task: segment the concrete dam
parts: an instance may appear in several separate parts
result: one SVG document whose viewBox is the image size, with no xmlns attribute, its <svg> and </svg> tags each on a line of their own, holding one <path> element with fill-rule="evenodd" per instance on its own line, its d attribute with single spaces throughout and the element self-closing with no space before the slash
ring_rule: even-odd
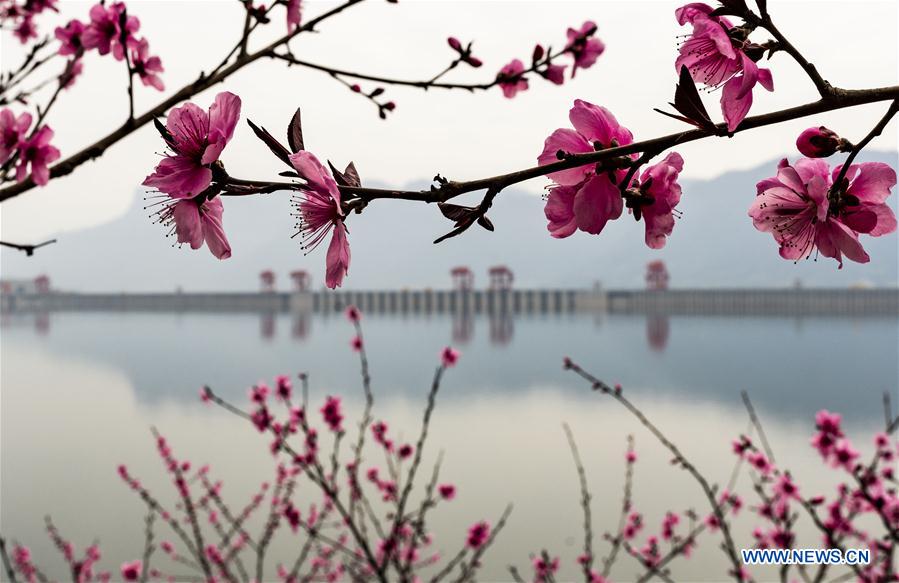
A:
<svg viewBox="0 0 899 583">
<path fill-rule="evenodd" d="M 523 315 L 590 313 L 680 315 L 761 316 L 870 316 L 899 317 L 899 288 L 851 289 L 798 288 L 794 289 L 676 289 L 654 290 L 495 289 L 334 291 L 328 290 L 282 292 L 270 291 L 239 293 L 81 293 L 45 290 L 25 293 L 3 293 L 0 297 L 0 307 L 5 312 L 123 311 L 128 312 L 178 312 L 333 313 L 353 304 L 369 314 L 498 314 Z"/>
</svg>

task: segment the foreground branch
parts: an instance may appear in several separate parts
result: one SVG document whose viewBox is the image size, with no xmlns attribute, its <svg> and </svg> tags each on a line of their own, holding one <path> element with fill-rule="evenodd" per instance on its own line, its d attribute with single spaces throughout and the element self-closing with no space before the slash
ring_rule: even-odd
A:
<svg viewBox="0 0 899 583">
<path fill-rule="evenodd" d="M 51 239 L 34 245 L 13 243 L 4 241 L 0 241 L 0 246 L 3 246 L 25 252 L 27 256 L 31 257 L 36 249 L 58 242 L 56 239 Z"/>
<path fill-rule="evenodd" d="M 167 110 L 199 93 L 224 81 L 233 74 L 261 58 L 268 56 L 276 49 L 287 44 L 290 40 L 299 34 L 314 30 L 317 24 L 365 0 L 347 0 L 347 1 L 309 21 L 290 33 L 274 41 L 258 51 L 239 55 L 233 63 L 208 76 L 203 73 L 193 82 L 183 87 L 174 94 L 140 116 L 129 118 L 116 130 L 58 163 L 50 169 L 50 179 L 58 178 L 69 174 L 81 165 L 100 156 L 110 147 L 156 118 L 165 114 Z M 23 181 L 0 189 L 0 202 L 10 199 L 30 190 L 36 186 L 35 181 L 30 177 Z"/>
<path fill-rule="evenodd" d="M 627 145 L 586 153 L 567 156 L 558 162 L 541 166 L 534 166 L 523 170 L 470 181 L 447 181 L 429 190 L 412 191 L 343 186 L 339 187 L 343 193 L 356 196 L 366 201 L 377 199 L 396 199 L 432 203 L 443 202 L 467 193 L 488 189 L 501 190 L 509 186 L 558 171 L 589 165 L 647 151 L 663 151 L 678 145 L 711 137 L 730 137 L 743 131 L 777 124 L 821 113 L 877 102 L 899 99 L 899 86 L 860 90 L 839 90 L 837 98 L 822 100 L 757 116 L 747 117 L 734 132 L 728 132 L 725 123 L 718 124 L 712 129 L 695 129 L 632 143 Z"/>
</svg>

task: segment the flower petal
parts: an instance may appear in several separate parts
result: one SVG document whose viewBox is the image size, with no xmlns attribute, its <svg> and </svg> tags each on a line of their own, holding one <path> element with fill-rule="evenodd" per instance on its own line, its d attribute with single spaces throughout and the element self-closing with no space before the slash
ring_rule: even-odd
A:
<svg viewBox="0 0 899 583">
<path fill-rule="evenodd" d="M 216 197 L 203 204 L 200 212 L 203 228 L 204 239 L 209 249 L 215 257 L 221 260 L 226 259 L 231 257 L 231 248 L 224 231 L 222 223 L 223 205 L 220 197 Z"/>
<path fill-rule="evenodd" d="M 335 181 L 314 154 L 306 150 L 301 151 L 291 155 L 289 158 L 292 164 L 300 176 L 305 179 L 311 188 L 319 194 L 325 196 L 330 196 L 336 204 L 338 213 L 342 215 L 342 211 L 340 205 L 341 201 L 341 197 L 339 189 Z"/>
<path fill-rule="evenodd" d="M 742 86 L 742 76 L 735 76 L 725 83 L 722 93 L 721 102 L 722 113 L 727 123 L 728 130 L 733 133 L 746 116 L 752 104 L 752 92 L 748 91 L 739 98 Z"/>
<path fill-rule="evenodd" d="M 559 151 L 570 154 L 584 153 L 593 151 L 593 147 L 584 137 L 574 130 L 561 128 L 554 131 L 545 141 L 543 150 L 538 159 L 538 164 L 542 166 L 560 161 L 557 155 Z M 573 185 L 580 183 L 588 175 L 592 173 L 593 165 L 579 167 L 550 173 L 547 176 L 558 184 Z"/>
<path fill-rule="evenodd" d="M 333 230 L 332 238 L 328 250 L 326 260 L 326 284 L 328 288 L 333 289 L 341 286 L 344 278 L 346 276 L 350 262 L 350 249 L 345 226 L 342 221 L 337 221 Z"/>
<path fill-rule="evenodd" d="M 203 244 L 204 239 L 203 234 L 203 227 L 200 218 L 199 208 L 195 200 L 183 200 L 175 203 L 173 210 L 173 216 L 178 243 L 188 243 L 192 249 L 199 249 Z"/>
<path fill-rule="evenodd" d="M 548 221 L 547 228 L 554 238 L 565 238 L 574 233 L 577 228 L 577 224 L 573 208 L 575 196 L 578 190 L 576 186 L 558 186 L 551 189 L 544 209 L 544 213 Z"/>
<path fill-rule="evenodd" d="M 165 157 L 157 166 L 154 173 L 146 177 L 142 184 L 146 186 L 153 187 L 175 198 L 191 198 L 201 193 L 210 185 L 212 178 L 212 173 L 210 169 L 199 165 L 189 158 L 179 155 Z"/>
<path fill-rule="evenodd" d="M 891 189 L 897 184 L 897 176 L 895 170 L 886 164 L 878 162 L 868 162 L 854 165 L 850 169 L 858 168 L 858 173 L 846 191 L 855 196 L 862 202 L 883 203 L 891 193 Z"/>
<path fill-rule="evenodd" d="M 592 177 L 583 184 L 576 194 L 573 208 L 578 228 L 583 231 L 593 234 L 599 234 L 609 220 L 617 219 L 621 214 L 623 207 L 623 200 L 617 188 L 605 174 Z"/>
<path fill-rule="evenodd" d="M 240 116 L 241 102 L 239 97 L 229 92 L 222 92 L 217 95 L 214 102 L 210 107 L 208 119 L 209 129 L 208 145 L 205 150 L 201 160 L 201 164 L 209 164 L 217 160 L 225 147 L 232 137 Z"/>
</svg>

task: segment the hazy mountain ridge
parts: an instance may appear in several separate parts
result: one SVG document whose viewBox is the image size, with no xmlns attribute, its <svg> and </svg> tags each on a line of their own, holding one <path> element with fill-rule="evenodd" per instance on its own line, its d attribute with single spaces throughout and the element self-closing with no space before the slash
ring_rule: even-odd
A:
<svg viewBox="0 0 899 583">
<path fill-rule="evenodd" d="M 517 287 L 590 287 L 597 280 L 607 287 L 642 287 L 645 262 L 662 258 L 668 265 L 675 287 L 777 287 L 791 285 L 798 278 L 808 286 L 846 286 L 862 281 L 894 287 L 899 279 L 899 256 L 896 234 L 878 238 L 862 238 L 873 261 L 863 266 L 848 261 L 841 271 L 833 260 L 805 261 L 796 265 L 779 257 L 771 235 L 755 231 L 746 213 L 759 179 L 773 175 L 776 159 L 753 170 L 727 173 L 709 181 L 683 181 L 682 214 L 666 247 L 658 252 L 647 248 L 643 241 L 643 225 L 627 217 L 610 224 L 599 237 L 580 233 L 563 240 L 551 239 L 546 230 L 541 198 L 510 189 L 498 197 L 491 214 L 497 232 L 491 234 L 476 226 L 461 236 L 433 246 L 433 240 L 453 227 L 433 206 L 397 201 L 377 201 L 348 222 L 353 257 L 346 289 L 449 287 L 449 268 L 466 263 L 475 271 L 477 286 L 485 285 L 488 266 L 507 264 L 515 271 Z M 286 288 L 288 271 L 303 268 L 311 272 L 315 288 L 323 283 L 325 246 L 304 257 L 295 240 L 288 196 L 281 194 L 225 200 L 224 224 L 234 251 L 232 259 L 218 262 L 208 251 L 173 248 L 160 225 L 151 224 L 140 195 L 126 215 L 109 223 L 60 236 L 60 243 L 40 250 L 32 257 L 5 249 L 1 252 L 3 278 L 29 278 L 47 272 L 57 289 L 103 291 L 168 291 L 180 286 L 185 290 L 255 290 L 260 269 L 269 268 L 278 272 L 280 289 Z M 869 152 L 862 159 L 883 161 L 897 167 L 897 153 Z M 896 210 L 897 195 L 890 200 Z"/>
</svg>

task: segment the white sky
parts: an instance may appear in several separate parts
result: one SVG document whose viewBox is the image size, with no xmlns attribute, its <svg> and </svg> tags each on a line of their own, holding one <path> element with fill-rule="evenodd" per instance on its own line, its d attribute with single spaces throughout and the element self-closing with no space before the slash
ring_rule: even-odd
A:
<svg viewBox="0 0 899 583">
<path fill-rule="evenodd" d="M 560 88 L 533 78 L 530 91 L 506 101 L 497 88 L 486 95 L 387 87 L 387 95 L 399 106 L 386 122 L 379 119 L 372 105 L 323 74 L 268 61 L 258 62 L 193 100 L 206 107 L 219 90 L 228 89 L 243 97 L 243 113 L 280 136 L 295 107 L 303 106 L 306 148 L 341 165 L 353 158 L 364 179 L 397 186 L 439 173 L 454 179 L 469 179 L 532 166 L 547 134 L 567 123 L 567 112 L 576 97 L 607 106 L 640 139 L 680 130 L 683 125 L 651 112 L 673 98 L 678 27 L 672 11 L 683 2 L 645 1 L 455 1 L 403 0 L 398 4 L 370 0 L 322 24 L 319 35 L 302 34 L 291 45 L 300 58 L 349 69 L 404 78 L 429 78 L 453 57 L 444 40 L 450 35 L 475 42 L 475 54 L 486 62 L 480 70 L 460 68 L 448 78 L 461 81 L 485 81 L 514 56 L 528 62 L 534 42 L 561 46 L 567 28 L 592 18 L 608 48 L 597 64 Z M 769 1 L 771 12 L 779 26 L 830 81 L 847 88 L 896 85 L 899 3 L 893 1 Z M 111 220 L 134 204 L 135 188 L 152 169 L 163 144 L 150 126 L 112 147 L 101 160 L 82 166 L 75 174 L 1 205 L 0 218 L 3 239 L 26 241 Z M 239 34 L 243 11 L 235 0 L 180 1 L 130 0 L 129 7 L 142 21 L 141 34 L 149 38 L 153 52 L 163 57 L 167 95 L 218 62 Z M 748 168 L 783 153 L 795 156 L 794 137 L 809 124 L 824 124 L 852 139 L 859 139 L 882 114 L 883 105 L 877 104 L 748 132 L 726 142 L 707 140 L 681 147 L 688 177 L 710 177 L 729 170 Z M 120 125 L 127 111 L 124 64 L 92 54 L 87 57 L 84 75 L 48 117 L 64 156 Z M 776 92 L 758 91 L 752 114 L 792 106 L 815 98 L 814 88 L 788 56 L 780 52 L 771 62 Z M 222 158 L 232 175 L 263 179 L 282 169 L 243 122 Z M 41 23 L 43 32 L 74 17 L 86 19 L 90 3 L 63 0 L 60 15 Z M 18 62 L 22 49 L 4 30 L 0 65 L 6 69 Z M 137 86 L 137 111 L 143 111 L 161 100 L 158 91 Z M 279 10 L 258 43 L 284 32 L 283 11 Z M 873 146 L 879 149 L 897 148 L 896 121 Z M 305 18 L 311 18 L 335 3 L 305 0 Z M 547 181 L 539 178 L 522 186 L 539 193 Z M 713 117 L 720 115 L 715 94 L 706 103 Z"/>
</svg>

